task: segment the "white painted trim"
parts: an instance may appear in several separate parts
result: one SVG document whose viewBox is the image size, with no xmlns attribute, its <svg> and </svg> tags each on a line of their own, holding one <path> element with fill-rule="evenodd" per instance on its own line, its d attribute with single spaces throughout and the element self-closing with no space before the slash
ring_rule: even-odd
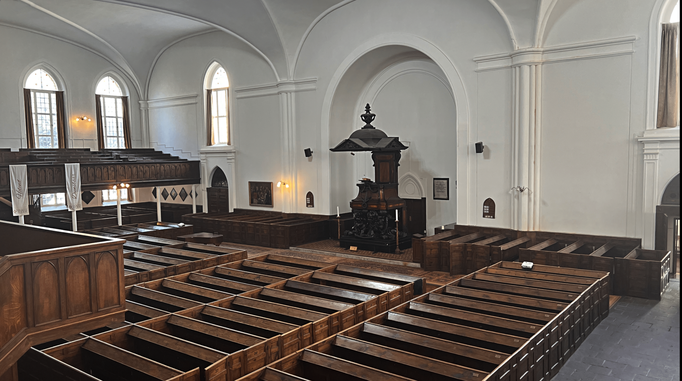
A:
<svg viewBox="0 0 682 381">
<path fill-rule="evenodd" d="M 162 98 L 155 99 L 151 99 L 147 101 L 147 105 L 149 109 L 152 109 L 168 107 L 175 107 L 180 106 L 198 104 L 198 94 L 194 93 L 195 94 L 188 94 Z"/>
<path fill-rule="evenodd" d="M 490 55 L 478 56 L 473 59 L 477 64 L 476 72 L 509 68 L 509 67 L 521 65 L 550 63 L 610 57 L 624 55 L 631 55 L 635 52 L 634 47 L 634 43 L 638 38 L 635 36 L 625 36 L 611 39 L 596 40 L 572 44 L 560 45 L 544 48 L 525 49 L 509 53 L 505 53 Z"/>
<path fill-rule="evenodd" d="M 264 84 L 234 88 L 235 97 L 238 99 L 276 95 L 283 93 L 288 93 L 317 90 L 317 78 L 305 78 L 307 79 L 281 81 L 277 83 Z"/>
<path fill-rule="evenodd" d="M 351 3 L 356 0 L 344 0 L 339 3 L 334 5 L 318 16 L 313 21 L 308 27 L 304 33 L 301 39 L 294 55 L 293 63 L 290 68 L 289 78 L 294 78 L 296 69 L 301 52 L 302 49 L 308 37 L 311 33 L 315 26 L 325 17 L 332 12 L 346 5 Z"/>
<path fill-rule="evenodd" d="M 555 6 L 559 0 L 549 0 L 551 2 L 543 14 L 538 13 L 538 21 L 536 25 L 535 43 L 533 47 L 541 47 L 543 43 L 543 39 L 548 21 L 553 11 Z M 541 0 L 539 6 L 541 8 L 543 1 Z"/>
<path fill-rule="evenodd" d="M 510 37 L 512 44 L 514 50 L 518 50 L 519 48 L 513 29 L 509 20 L 507 16 L 504 12 L 495 1 L 496 0 L 488 0 L 491 4 L 497 11 L 500 15 L 504 21 L 507 27 Z"/>
</svg>

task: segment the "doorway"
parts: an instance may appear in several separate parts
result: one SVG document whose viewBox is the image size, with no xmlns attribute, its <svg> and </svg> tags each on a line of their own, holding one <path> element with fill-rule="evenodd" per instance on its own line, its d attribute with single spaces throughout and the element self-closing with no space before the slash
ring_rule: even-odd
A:
<svg viewBox="0 0 682 381">
<path fill-rule="evenodd" d="M 207 188 L 207 192 L 208 210 L 211 212 L 229 212 L 229 191 L 227 179 L 224 172 L 217 166 L 211 179 L 211 187 Z"/>
</svg>

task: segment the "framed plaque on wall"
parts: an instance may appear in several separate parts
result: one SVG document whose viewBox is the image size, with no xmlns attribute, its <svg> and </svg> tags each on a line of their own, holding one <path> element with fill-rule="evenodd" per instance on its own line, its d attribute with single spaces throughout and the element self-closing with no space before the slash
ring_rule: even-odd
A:
<svg viewBox="0 0 682 381">
<path fill-rule="evenodd" d="M 433 178 L 433 200 L 449 200 L 449 178 Z"/>
<path fill-rule="evenodd" d="M 273 207 L 273 200 L 272 196 L 273 190 L 273 182 L 248 182 L 249 192 L 249 206 L 256 206 Z"/>
</svg>

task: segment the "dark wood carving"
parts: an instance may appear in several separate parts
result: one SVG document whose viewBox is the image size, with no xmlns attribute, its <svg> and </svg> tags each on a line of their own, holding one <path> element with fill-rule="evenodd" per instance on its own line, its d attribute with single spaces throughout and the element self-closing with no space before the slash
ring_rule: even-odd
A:
<svg viewBox="0 0 682 381">
<path fill-rule="evenodd" d="M 122 240 L 96 237 L 17 224 L 0 222 L 0 279 L 0 375 L 10 368 L 25 351 L 31 346 L 106 325 L 113 321 L 124 320 L 123 259 Z M 96 257 L 107 257 L 96 266 Z"/>
</svg>

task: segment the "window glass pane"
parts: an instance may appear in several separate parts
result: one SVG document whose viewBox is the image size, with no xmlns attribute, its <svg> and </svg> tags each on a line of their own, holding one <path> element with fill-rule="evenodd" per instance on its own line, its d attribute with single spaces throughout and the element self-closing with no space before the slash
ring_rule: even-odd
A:
<svg viewBox="0 0 682 381">
<path fill-rule="evenodd" d="M 108 137 L 106 146 L 109 148 L 119 148 L 117 145 L 117 139 L 115 138 Z"/>
<path fill-rule="evenodd" d="M 128 190 L 126 189 L 122 189 L 121 192 L 121 200 L 127 200 Z"/>
<path fill-rule="evenodd" d="M 56 204 L 59 205 L 65 205 L 65 193 L 57 193 L 56 196 Z"/>
<path fill-rule="evenodd" d="M 220 143 L 223 144 L 227 144 L 227 122 L 226 118 L 220 118 L 219 121 L 219 126 L 218 126 L 220 137 Z"/>
<path fill-rule="evenodd" d="M 123 118 L 117 118 L 118 126 L 118 136 L 122 137 L 123 135 L 124 137 L 123 126 Z"/>
<path fill-rule="evenodd" d="M 125 139 L 122 137 L 121 136 L 118 140 L 118 147 L 116 148 L 125 148 Z"/>
<path fill-rule="evenodd" d="M 116 116 L 116 99 L 114 98 L 105 97 L 103 98 L 105 105 L 105 115 L 108 116 Z"/>
<path fill-rule="evenodd" d="M 222 116 L 226 115 L 225 111 L 227 106 L 226 93 L 226 91 L 222 90 L 223 91 L 218 91 L 218 105 L 217 109 L 218 115 Z"/>
<path fill-rule="evenodd" d="M 37 121 L 38 135 L 51 135 L 51 125 L 49 115 L 37 115 Z"/>
<path fill-rule="evenodd" d="M 229 87 L 229 83 L 227 75 L 225 70 L 221 67 L 220 66 L 213 76 L 211 88 L 220 88 Z"/>
<path fill-rule="evenodd" d="M 51 138 L 49 137 L 39 137 L 39 143 L 38 148 L 52 148 Z"/>
<path fill-rule="evenodd" d="M 44 93 L 36 93 L 36 106 L 37 110 L 35 110 L 39 113 L 49 113 L 48 94 Z"/>
<path fill-rule="evenodd" d="M 45 70 L 41 69 L 37 69 L 29 75 L 25 83 L 25 87 L 31 89 L 39 89 L 57 91 L 58 89 L 55 81 Z"/>
<path fill-rule="evenodd" d="M 54 205 L 55 199 L 55 195 L 53 194 L 46 194 L 42 195 L 42 204 L 45 205 Z"/>
<path fill-rule="evenodd" d="M 96 90 L 96 94 L 103 95 L 107 95 L 122 96 L 123 94 L 121 89 L 119 85 L 116 80 L 109 76 L 105 76 L 107 77 L 102 78 L 98 84 Z"/>
</svg>

